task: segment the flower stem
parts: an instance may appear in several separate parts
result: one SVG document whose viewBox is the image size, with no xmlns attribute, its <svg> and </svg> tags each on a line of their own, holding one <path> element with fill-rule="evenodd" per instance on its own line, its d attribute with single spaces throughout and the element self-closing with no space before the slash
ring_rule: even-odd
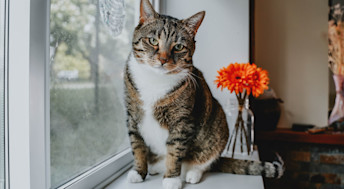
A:
<svg viewBox="0 0 344 189">
<path fill-rule="evenodd" d="M 240 140 L 241 144 L 240 145 L 241 149 L 241 153 L 243 153 L 243 131 L 242 133 L 243 129 L 242 131 L 243 125 L 243 124 L 241 121 L 240 124 L 241 122 L 240 127 Z"/>
<path fill-rule="evenodd" d="M 247 132 L 245 128 L 246 127 L 242 127 L 243 131 L 244 131 L 244 135 L 246 140 L 246 144 L 248 155 L 250 154 L 251 150 L 248 137 Z"/>
<path fill-rule="evenodd" d="M 232 140 L 233 136 L 233 134 L 231 134 L 229 142 L 227 149 L 227 151 L 229 151 Z M 233 132 L 234 134 L 234 129 Z"/>
<path fill-rule="evenodd" d="M 236 144 L 237 136 L 240 124 L 240 120 L 238 115 L 238 117 L 235 125 L 235 132 L 234 130 L 235 134 L 234 141 L 232 151 L 232 159 L 234 156 L 235 146 Z M 240 112 L 239 113 L 240 115 Z"/>
</svg>

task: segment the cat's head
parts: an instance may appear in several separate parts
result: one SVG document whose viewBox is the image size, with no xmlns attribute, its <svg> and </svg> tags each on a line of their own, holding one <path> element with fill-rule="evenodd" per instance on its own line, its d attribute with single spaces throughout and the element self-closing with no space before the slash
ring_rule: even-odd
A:
<svg viewBox="0 0 344 189">
<path fill-rule="evenodd" d="M 195 48 L 195 36 L 199 27 L 202 22 L 205 15 L 204 11 L 198 13 L 186 19 L 181 20 L 168 16 L 158 14 L 153 8 L 149 1 L 150 0 L 141 0 L 140 9 L 140 21 L 134 32 L 132 47 L 134 56 L 140 64 L 145 64 L 149 66 L 157 72 L 165 74 L 175 74 L 184 71 L 188 71 L 192 66 L 192 58 Z"/>
</svg>

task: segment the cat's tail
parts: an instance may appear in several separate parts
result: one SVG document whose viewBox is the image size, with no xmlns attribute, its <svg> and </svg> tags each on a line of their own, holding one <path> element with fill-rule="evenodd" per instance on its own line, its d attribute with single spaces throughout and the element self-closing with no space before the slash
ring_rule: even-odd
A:
<svg viewBox="0 0 344 189">
<path fill-rule="evenodd" d="M 276 155 L 276 160 L 272 162 L 257 161 L 245 160 L 236 159 L 221 157 L 218 161 L 213 164 L 211 171 L 230 173 L 236 174 L 253 175 L 261 175 L 267 178 L 279 178 L 283 175 L 284 171 L 284 163 L 281 157 L 277 154 Z"/>
</svg>

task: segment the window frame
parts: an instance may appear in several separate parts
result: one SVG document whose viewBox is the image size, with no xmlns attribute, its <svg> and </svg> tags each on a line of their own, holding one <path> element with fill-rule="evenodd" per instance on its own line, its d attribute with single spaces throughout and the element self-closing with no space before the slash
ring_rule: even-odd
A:
<svg viewBox="0 0 344 189">
<path fill-rule="evenodd" d="M 8 134 L 7 119 L 8 114 L 7 110 L 6 112 L 8 103 L 7 98 L 7 90 L 8 92 L 7 83 L 8 81 L 7 76 L 8 70 L 7 72 L 8 67 L 7 63 L 8 55 L 7 57 L 8 49 L 8 6 L 8 0 L 4 0 L 0 2 L 1 16 L 2 20 L 0 28 L 3 30 L 0 37 L 2 37 L 3 41 L 0 45 L 2 45 L 3 49 L 2 48 L 3 52 L 1 52 L 3 56 L 0 58 L 3 58 L 3 65 L 1 65 L 4 69 L 3 83 L 4 89 L 3 99 L 4 103 L 2 109 L 3 107 L 4 114 L 4 118 L 3 122 L 4 126 L 3 128 L 4 136 L 3 140 L 4 148 L 4 162 L 0 162 L 4 164 L 4 170 L 2 170 L 4 174 L 4 179 L 3 183 L 4 188 L 8 188 L 8 177 L 9 179 L 8 172 L 9 174 L 8 167 L 8 142 L 5 140 L 8 138 Z"/>
<path fill-rule="evenodd" d="M 10 0 L 4 0 L 6 4 L 7 34 L 5 31 L 5 72 L 5 98 L 5 167 L 6 189 L 20 189 L 24 188 L 39 189 L 45 189 L 50 188 L 50 123 L 49 88 L 48 84 L 49 78 L 49 41 L 50 0 Z M 130 168 L 133 160 L 130 147 L 118 154 L 99 164 L 69 181 L 58 188 L 82 189 L 89 188 L 101 188 L 116 178 L 122 173 Z M 160 0 L 152 0 L 154 6 L 156 10 L 160 10 Z"/>
</svg>

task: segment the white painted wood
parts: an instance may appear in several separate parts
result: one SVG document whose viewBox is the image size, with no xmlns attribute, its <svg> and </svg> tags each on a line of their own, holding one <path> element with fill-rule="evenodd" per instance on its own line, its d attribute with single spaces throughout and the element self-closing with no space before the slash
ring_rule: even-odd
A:
<svg viewBox="0 0 344 189">
<path fill-rule="evenodd" d="M 30 150 L 29 103 L 29 91 L 30 57 L 29 53 L 30 43 L 30 8 L 30 0 L 23 1 L 21 0 L 11 0 L 9 10 L 9 51 L 8 49 L 9 57 L 8 56 L 9 64 L 9 86 L 8 94 L 9 108 L 8 112 L 9 142 L 9 168 L 10 172 L 9 179 L 9 187 L 12 189 L 22 189 L 30 187 Z"/>
<path fill-rule="evenodd" d="M 130 149 L 126 149 L 115 156 L 110 158 L 107 160 L 96 166 L 84 173 L 68 182 L 57 188 L 60 189 L 84 189 L 101 188 L 99 187 L 109 183 L 115 178 L 119 176 L 116 172 L 120 172 L 123 167 L 127 167 L 127 165 L 134 161 Z M 109 178 L 113 178 L 110 181 Z"/>
<path fill-rule="evenodd" d="M 183 184 L 183 189 L 209 189 L 213 188 L 220 189 L 226 189 L 230 188 L 237 189 L 264 189 L 263 180 L 261 176 L 246 176 L 229 174 L 221 173 L 206 173 L 199 184 Z M 105 189 L 162 189 L 162 175 L 152 176 L 148 176 L 145 182 L 139 183 L 128 183 L 126 179 L 126 174 L 124 174 L 113 183 Z"/>
<path fill-rule="evenodd" d="M 264 186 L 262 176 L 258 176 L 238 175 L 222 173 L 206 173 L 203 177 L 200 183 L 196 184 L 192 184 L 184 183 L 183 185 L 183 189 L 209 189 L 213 188 L 220 189 L 226 189 L 230 188 L 237 189 L 264 189 Z M 126 172 L 107 187 L 105 189 L 162 189 L 162 174 L 157 175 L 153 176 L 148 175 L 145 181 L 141 183 L 129 183 L 126 178 L 128 172 Z M 239 159 L 244 159 L 259 160 L 258 152 L 255 151 L 252 157 L 248 158 L 243 156 Z"/>
</svg>

